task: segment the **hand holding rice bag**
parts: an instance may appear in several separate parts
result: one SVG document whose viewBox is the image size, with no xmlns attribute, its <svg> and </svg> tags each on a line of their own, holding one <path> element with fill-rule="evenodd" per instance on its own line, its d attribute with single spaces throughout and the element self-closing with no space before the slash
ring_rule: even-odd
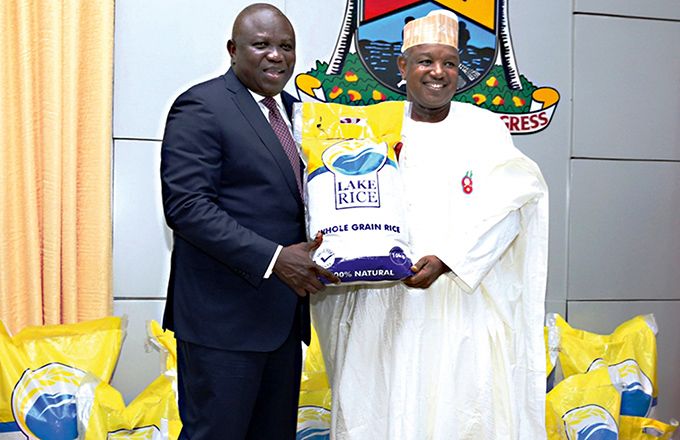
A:
<svg viewBox="0 0 680 440">
<path fill-rule="evenodd" d="M 324 234 L 322 245 L 314 251 L 313 260 L 339 277 L 343 283 L 357 283 L 399 280 L 412 275 L 407 226 L 402 208 L 402 191 L 395 148 L 400 144 L 404 107 L 404 102 L 387 102 L 374 105 L 361 107 L 319 103 L 296 104 L 294 115 L 295 134 L 301 156 L 305 164 L 304 181 L 308 236 L 313 238 L 319 230 Z"/>
</svg>

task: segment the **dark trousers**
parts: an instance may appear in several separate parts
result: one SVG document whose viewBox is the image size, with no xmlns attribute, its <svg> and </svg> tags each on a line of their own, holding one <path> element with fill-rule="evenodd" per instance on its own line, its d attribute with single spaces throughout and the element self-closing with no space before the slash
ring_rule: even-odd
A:
<svg viewBox="0 0 680 440">
<path fill-rule="evenodd" d="M 177 340 L 178 372 L 178 399 L 180 415 L 183 425 L 179 440 L 228 440 L 232 439 L 295 440 L 302 356 L 299 326 L 296 319 L 289 336 L 282 346 L 272 352 L 256 352 L 234 351 L 215 349 Z"/>
</svg>

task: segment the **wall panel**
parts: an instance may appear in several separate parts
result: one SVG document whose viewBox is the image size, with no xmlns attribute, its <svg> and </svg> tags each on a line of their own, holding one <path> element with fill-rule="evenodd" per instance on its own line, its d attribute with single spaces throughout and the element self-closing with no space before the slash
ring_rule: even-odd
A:
<svg viewBox="0 0 680 440">
<path fill-rule="evenodd" d="M 573 160 L 571 173 L 568 296 L 569 300 L 580 299 L 680 299 L 680 216 L 680 163 L 583 160 Z"/>
<path fill-rule="evenodd" d="M 633 0 L 575 0 L 574 10 L 577 12 L 607 14 L 663 19 L 669 19 L 680 20 L 680 4 L 675 0 L 649 0 L 644 2 Z"/>
<path fill-rule="evenodd" d="M 165 297 L 170 263 L 170 252 L 172 240 L 171 232 L 165 223 L 162 207 L 159 170 L 160 160 L 160 142 L 116 140 L 114 144 L 113 236 L 114 297 Z"/>
<path fill-rule="evenodd" d="M 680 59 L 680 22 L 580 15 L 574 17 L 573 152 L 573 157 L 655 159 L 660 160 L 680 160 L 680 127 L 678 123 L 680 112 Z"/>
</svg>

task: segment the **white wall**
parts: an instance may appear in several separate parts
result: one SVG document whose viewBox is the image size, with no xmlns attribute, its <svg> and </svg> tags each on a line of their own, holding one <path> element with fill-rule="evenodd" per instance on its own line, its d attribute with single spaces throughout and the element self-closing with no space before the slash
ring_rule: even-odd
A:
<svg viewBox="0 0 680 440">
<path fill-rule="evenodd" d="M 637 1 L 577 0 L 575 5 L 573 45 L 573 85 L 572 150 L 570 163 L 567 303 L 568 319 L 572 325 L 598 332 L 610 333 L 617 324 L 638 314 L 654 312 L 659 326 L 658 347 L 659 400 L 657 415 L 662 420 L 680 416 L 680 390 L 675 371 L 680 362 L 680 345 L 676 342 L 680 331 L 680 321 L 674 318 L 680 310 L 680 183 L 680 52 L 677 43 L 680 39 L 680 3 L 671 0 Z"/>
<path fill-rule="evenodd" d="M 587 0 L 548 2 L 540 0 L 511 1 L 509 6 L 512 39 L 519 70 L 536 85 L 554 87 L 562 95 L 551 125 L 541 133 L 515 137 L 516 145 L 540 164 L 550 188 L 550 258 L 547 309 L 565 314 L 573 325 L 594 331 L 609 332 L 622 321 L 639 313 L 656 312 L 659 325 L 660 418 L 679 417 L 680 395 L 673 369 L 680 361 L 678 345 L 670 335 L 680 334 L 680 323 L 671 311 L 680 312 L 680 233 L 680 81 L 680 6 L 676 0 Z M 162 218 L 158 174 L 159 151 L 165 117 L 171 101 L 189 85 L 225 72 L 229 63 L 225 46 L 234 16 L 250 1 L 116 0 L 114 112 L 114 273 L 115 313 L 130 315 L 130 330 L 113 384 L 130 400 L 158 374 L 159 356 L 144 351 L 143 330 L 145 320 L 161 318 L 167 282 L 171 236 Z M 290 16 L 299 39 L 296 74 L 308 71 L 316 60 L 329 61 L 345 10 L 345 0 L 310 2 L 280 0 L 274 3 Z"/>
</svg>

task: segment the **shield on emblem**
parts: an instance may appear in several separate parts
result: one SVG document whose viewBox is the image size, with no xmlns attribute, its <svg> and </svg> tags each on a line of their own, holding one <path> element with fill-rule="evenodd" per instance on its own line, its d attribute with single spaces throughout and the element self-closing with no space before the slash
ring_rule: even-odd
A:
<svg viewBox="0 0 680 440">
<path fill-rule="evenodd" d="M 366 69 L 383 85 L 391 90 L 405 94 L 405 88 L 397 67 L 397 57 L 401 54 L 402 38 L 402 28 L 406 22 L 426 15 L 431 11 L 437 9 L 448 9 L 457 14 L 459 21 L 459 52 L 460 58 L 458 88 L 459 92 L 471 88 L 483 78 L 493 66 L 496 59 L 498 22 L 499 18 L 497 0 L 478 0 L 471 2 L 464 0 L 431 1 L 413 0 L 364 0 L 359 2 L 358 26 L 355 33 L 355 48 Z"/>
</svg>

